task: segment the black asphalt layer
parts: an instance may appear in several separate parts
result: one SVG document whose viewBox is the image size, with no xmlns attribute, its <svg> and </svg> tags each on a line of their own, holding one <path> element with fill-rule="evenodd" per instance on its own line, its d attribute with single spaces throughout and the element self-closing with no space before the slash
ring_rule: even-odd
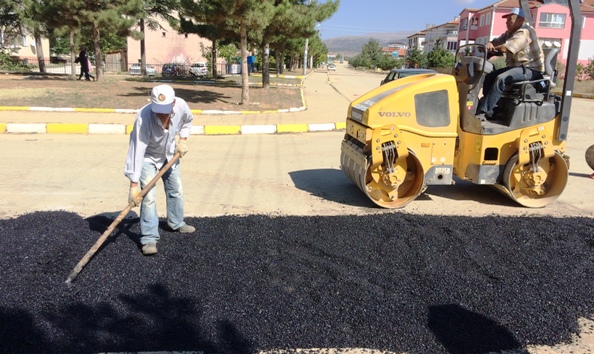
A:
<svg viewBox="0 0 594 354">
<path fill-rule="evenodd" d="M 399 212 L 366 216 L 301 217 L 233 216 L 210 218 L 189 218 L 185 221 L 197 227 L 197 232 L 189 235 L 162 230 L 157 256 L 143 257 L 138 246 L 139 224 L 135 215 L 123 221 L 69 288 L 64 282 L 71 271 L 109 225 L 117 213 L 100 215 L 85 219 L 71 212 L 38 212 L 0 222 L 0 353 L 74 353 L 144 351 L 200 351 L 216 353 L 253 353 L 259 350 L 302 348 L 365 348 L 413 353 L 482 353 L 525 348 L 529 344 L 550 345 L 570 340 L 572 333 L 577 333 L 577 318 L 594 316 L 594 220 L 589 218 L 417 216 Z"/>
</svg>

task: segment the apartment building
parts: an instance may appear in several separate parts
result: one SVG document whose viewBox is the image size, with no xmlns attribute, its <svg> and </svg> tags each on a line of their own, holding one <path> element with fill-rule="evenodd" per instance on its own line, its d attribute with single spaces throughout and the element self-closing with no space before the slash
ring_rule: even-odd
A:
<svg viewBox="0 0 594 354">
<path fill-rule="evenodd" d="M 567 1 L 559 0 L 542 0 L 538 1 L 529 1 L 530 9 L 531 23 L 535 29 L 543 47 L 560 47 L 559 62 L 566 62 L 567 56 L 571 25 L 571 19 L 567 5 Z M 501 0 L 481 9 L 465 8 L 460 14 L 458 44 L 462 45 L 468 43 L 479 43 L 484 44 L 500 35 L 506 31 L 506 21 L 502 16 L 509 12 L 511 8 L 520 6 L 519 0 Z M 578 57 L 578 63 L 586 64 L 590 58 L 594 58 L 594 0 L 582 0 L 580 6 L 582 15 L 580 51 Z"/>
</svg>

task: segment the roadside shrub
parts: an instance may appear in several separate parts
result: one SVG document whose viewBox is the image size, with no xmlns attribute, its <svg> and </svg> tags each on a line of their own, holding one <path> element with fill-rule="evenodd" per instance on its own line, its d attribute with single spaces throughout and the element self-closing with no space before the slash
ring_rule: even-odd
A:
<svg viewBox="0 0 594 354">
<path fill-rule="evenodd" d="M 589 79 L 594 79 L 594 58 L 590 58 L 588 59 L 588 63 L 584 68 L 584 72 L 585 76 Z"/>
<path fill-rule="evenodd" d="M 578 81 L 582 81 L 584 77 L 585 73 L 585 66 L 580 63 L 579 62 L 576 66 L 575 77 Z"/>
<path fill-rule="evenodd" d="M 17 57 L 12 56 L 8 53 L 4 51 L 0 51 L 0 70 L 11 71 L 31 71 L 32 66 L 27 64 L 26 62 L 21 59 Z"/>
</svg>

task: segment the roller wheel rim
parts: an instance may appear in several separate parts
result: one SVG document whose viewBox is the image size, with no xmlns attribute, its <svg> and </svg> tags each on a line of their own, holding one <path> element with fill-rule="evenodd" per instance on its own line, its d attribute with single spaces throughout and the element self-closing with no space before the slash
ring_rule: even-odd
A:
<svg viewBox="0 0 594 354">
<path fill-rule="evenodd" d="M 557 199 L 563 191 L 567 183 L 569 173 L 567 164 L 565 160 L 559 153 L 555 153 L 552 157 L 541 159 L 538 165 L 538 173 L 535 174 L 530 168 L 530 164 L 522 166 L 518 164 L 518 155 L 516 154 L 509 160 L 504 171 L 503 179 L 504 185 L 507 189 L 511 198 L 518 203 L 526 207 L 535 208 L 543 207 L 551 203 Z"/>
<path fill-rule="evenodd" d="M 396 189 L 383 183 L 374 181 L 371 175 L 371 165 L 367 168 L 362 185 L 365 186 L 364 191 L 369 198 L 377 205 L 384 208 L 402 208 L 416 198 L 422 192 L 424 185 L 424 175 L 422 166 L 416 155 L 409 151 L 409 154 L 404 165 L 400 167 L 406 170 L 406 176 L 401 184 Z"/>
</svg>

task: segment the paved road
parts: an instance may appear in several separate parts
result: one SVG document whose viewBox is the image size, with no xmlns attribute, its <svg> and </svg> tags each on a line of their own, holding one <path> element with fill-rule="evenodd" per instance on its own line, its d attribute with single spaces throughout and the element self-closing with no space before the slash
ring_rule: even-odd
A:
<svg viewBox="0 0 594 354">
<path fill-rule="evenodd" d="M 571 216 L 592 218 L 594 214 L 593 181 L 588 178 L 591 171 L 583 159 L 584 150 L 593 143 L 594 122 L 591 118 L 594 101 L 574 98 L 567 153 L 572 157 L 568 187 L 556 203 L 542 209 L 525 209 L 514 204 L 491 188 L 462 183 L 451 186 L 432 186 L 421 196 L 402 210 L 384 210 L 376 208 L 344 175 L 339 168 L 340 142 L 344 133 L 339 131 L 314 133 L 224 136 L 192 136 L 189 142 L 190 153 L 181 161 L 186 199 L 186 214 L 191 217 L 264 214 L 275 216 L 346 215 L 392 214 L 399 217 L 410 215 L 449 215 L 478 216 L 490 214 L 505 216 Z M 128 183 L 123 175 L 123 165 L 128 142 L 126 135 L 84 135 L 0 134 L 0 150 L 3 162 L 0 184 L 0 220 L 31 212 L 63 210 L 74 212 L 84 217 L 110 216 L 120 212 L 127 204 Z M 308 111 L 278 116 L 284 120 L 318 119 L 324 122 L 344 119 L 349 97 L 361 94 L 379 83 L 380 75 L 349 71 L 339 66 L 337 73 L 316 73 L 306 79 L 305 90 Z M 253 122 L 274 117 L 237 117 L 223 118 Z M 165 210 L 162 188 L 158 185 L 160 214 Z M 588 345 L 585 350 L 594 348 L 591 330 Z M 97 119 L 97 115 L 83 115 L 79 119 Z M 538 353 L 558 353 L 539 348 Z M 585 322 L 584 326 L 591 326 L 592 322 Z M 37 113 L 41 120 L 45 114 Z"/>
<path fill-rule="evenodd" d="M 398 212 L 376 209 L 343 174 L 339 166 L 341 131 L 300 134 L 246 135 L 236 136 L 192 136 L 189 141 L 190 152 L 182 161 L 186 195 L 187 214 L 194 216 L 212 216 L 230 214 L 257 213 L 293 215 L 329 215 Z M 123 164 L 128 142 L 126 135 L 92 135 L 0 134 L 0 150 L 3 156 L 5 177 L 0 183 L 0 217 L 8 217 L 35 210 L 50 210 L 63 209 L 89 216 L 104 212 L 122 210 L 126 204 L 127 183 L 123 175 Z M 453 186 L 433 186 L 402 211 L 412 213 L 458 215 L 475 215 L 485 213 L 508 215 L 561 215 L 594 216 L 593 181 L 588 178 L 591 172 L 584 159 L 584 152 L 593 142 L 594 122 L 591 118 L 594 101 L 574 98 L 567 153 L 572 157 L 568 187 L 557 202 L 543 209 L 520 208 L 490 188 L 461 182 Z M 308 111 L 279 115 L 278 120 L 294 122 L 323 122 L 343 120 L 348 104 L 348 97 L 360 95 L 377 86 L 382 76 L 349 70 L 340 66 L 336 73 L 317 72 L 306 79 L 304 91 L 309 107 Z M 266 121 L 275 122 L 276 114 L 241 117 L 200 116 L 196 119 L 222 125 L 236 119 L 246 123 L 262 124 Z M 64 113 L 62 117 L 78 116 L 82 119 L 97 119 L 98 114 Z M 35 113 L 36 119 L 54 119 L 54 114 Z M 110 119 L 117 119 L 123 115 L 111 114 Z"/>
</svg>

